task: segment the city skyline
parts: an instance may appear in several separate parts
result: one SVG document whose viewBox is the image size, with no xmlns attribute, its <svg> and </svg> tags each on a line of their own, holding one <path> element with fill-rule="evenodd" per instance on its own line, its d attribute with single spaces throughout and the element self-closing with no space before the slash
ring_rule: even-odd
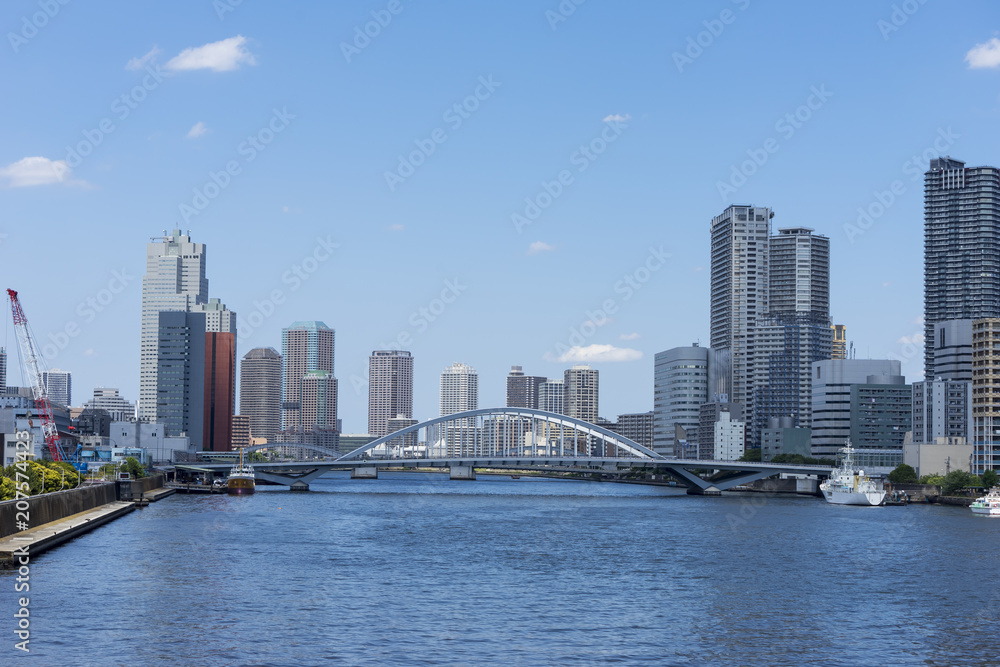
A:
<svg viewBox="0 0 1000 667">
<path fill-rule="evenodd" d="M 279 345 L 281 327 L 298 320 L 321 319 L 340 331 L 340 409 L 347 432 L 365 431 L 368 356 L 373 349 L 409 349 L 416 359 L 414 415 L 436 414 L 433 382 L 439 369 L 460 358 L 475 366 L 483 378 L 481 404 L 503 405 L 503 377 L 513 363 L 551 379 L 578 362 L 602 370 L 605 416 L 649 410 L 653 354 L 697 341 L 708 346 L 707 218 L 731 203 L 753 202 L 776 210 L 775 227 L 806 226 L 831 239 L 831 310 L 848 331 L 859 358 L 899 357 L 907 379 L 919 380 L 922 369 L 922 177 L 930 158 L 948 154 L 973 166 L 998 164 L 980 138 L 990 136 L 1000 110 L 994 89 L 999 66 L 988 58 L 991 33 L 976 19 L 991 6 L 977 1 L 949 9 L 924 4 L 904 25 L 883 29 L 892 8 L 856 3 L 818 9 L 735 5 L 733 22 L 694 58 L 684 52 L 715 17 L 707 8 L 645 5 L 647 20 L 636 26 L 633 13 L 588 4 L 553 28 L 542 4 L 485 8 L 474 17 L 439 7 L 406 10 L 371 46 L 347 60 L 336 46 L 370 17 L 349 7 L 321 7 L 316 25 L 297 25 L 294 49 L 283 39 L 293 25 L 247 4 L 195 27 L 178 17 L 208 10 L 194 2 L 107 18 L 61 15 L 19 50 L 8 80 L 41 105 L 64 112 L 42 118 L 13 106 L 2 111 L 9 126 L 21 127 L 0 158 L 9 221 L 1 249 L 10 261 L 37 254 L 38 237 L 22 231 L 45 219 L 50 254 L 88 261 L 58 263 L 30 286 L 18 285 L 50 366 L 70 370 L 83 396 L 94 386 L 119 386 L 123 396 L 138 400 L 139 340 L 131 326 L 139 313 L 142 261 L 134 249 L 159 231 L 180 227 L 211 248 L 211 287 L 241 318 L 240 350 Z M 184 50 L 224 42 L 235 59 L 199 70 L 180 68 L 173 58 Z M 811 25 L 810 46 L 795 64 L 754 47 L 755 36 L 774 29 L 788 48 L 803 47 L 801 25 Z M 440 126 L 447 138 L 392 190 L 385 178 Z M 505 294 L 535 292 L 551 286 L 549 298 L 520 304 L 517 317 L 493 317 Z M 586 66 L 553 78 L 531 66 L 532 60 L 566 57 Z M 657 86 L 637 86 L 620 72 L 641 70 L 651 61 L 661 64 Z M 375 78 L 407 96 L 406 109 L 365 83 Z M 739 95 L 758 98 L 732 122 L 730 99 Z M 337 78 L 336 94 L 303 84 L 320 75 Z M 536 215 L 525 198 L 548 205 L 544 184 L 563 193 Z M 449 260 L 412 271 L 414 257 L 446 256 Z M 510 57 L 511 38 L 526 42 L 531 58 Z M 928 99 L 923 86 L 928 76 L 939 82 L 941 94 Z M 85 43 L 106 38 L 114 47 L 92 54 Z M 447 116 L 470 96 L 477 110 Z M 578 151 L 599 139 L 607 144 L 600 154 Z M 902 61 L 925 77 L 898 77 Z M 901 117 L 898 99 L 921 99 Z M 443 40 L 447 49 L 424 49 L 429 36 Z M 263 150 L 247 148 L 265 128 Z M 441 57 L 457 48 L 467 55 L 458 61 Z M 594 57 L 597 52 L 616 52 L 615 63 Z M 66 171 L 44 168 L 68 157 Z M 89 86 L 92 72 L 102 73 L 102 86 Z M 581 257 L 592 260 L 593 270 L 579 271 Z M 158 81 L 144 67 L 169 72 Z M 99 130 L 106 115 L 115 130 Z M 345 108 L 343 94 L 360 101 Z M 564 168 L 573 182 L 559 185 Z M 861 66 L 873 75 L 858 81 Z M 477 251 L 467 252 L 470 231 Z"/>
</svg>

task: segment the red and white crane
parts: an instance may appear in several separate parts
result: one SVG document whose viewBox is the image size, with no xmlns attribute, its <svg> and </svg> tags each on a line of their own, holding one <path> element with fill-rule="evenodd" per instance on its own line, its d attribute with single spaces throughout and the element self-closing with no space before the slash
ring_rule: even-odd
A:
<svg viewBox="0 0 1000 667">
<path fill-rule="evenodd" d="M 7 289 L 10 300 L 15 328 L 17 333 L 23 367 L 27 372 L 27 379 L 31 384 L 36 414 L 40 417 L 43 435 L 51 458 L 55 461 L 68 460 L 59 444 L 59 437 L 40 366 L 34 338 L 28 326 L 28 321 L 18 298 L 18 291 Z"/>
</svg>

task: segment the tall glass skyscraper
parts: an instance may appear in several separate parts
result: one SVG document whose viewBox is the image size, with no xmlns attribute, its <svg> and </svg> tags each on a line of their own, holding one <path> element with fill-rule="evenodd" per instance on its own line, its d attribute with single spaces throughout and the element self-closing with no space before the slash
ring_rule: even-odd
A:
<svg viewBox="0 0 1000 667">
<path fill-rule="evenodd" d="M 140 388 L 138 414 L 140 419 L 157 422 L 157 368 L 159 313 L 166 311 L 188 312 L 196 305 L 208 302 L 208 281 L 206 277 L 206 245 L 191 242 L 190 237 L 176 228 L 168 235 L 165 230 L 163 237 L 154 237 L 147 245 L 146 272 L 142 280 L 142 308 L 140 352 Z"/>
<path fill-rule="evenodd" d="M 932 160 L 925 176 L 925 379 L 936 379 L 935 356 L 937 324 L 947 320 L 971 320 L 1000 317 L 1000 169 L 988 166 L 967 168 L 964 162 L 947 157 Z"/>
</svg>

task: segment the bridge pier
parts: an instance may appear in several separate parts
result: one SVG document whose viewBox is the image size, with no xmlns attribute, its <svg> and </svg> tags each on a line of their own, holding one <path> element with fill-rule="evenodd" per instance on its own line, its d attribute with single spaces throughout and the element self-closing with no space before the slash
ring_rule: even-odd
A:
<svg viewBox="0 0 1000 667">
<path fill-rule="evenodd" d="M 309 484 L 302 481 L 296 481 L 289 486 L 289 490 L 294 491 L 308 491 L 310 487 L 309 488 Z"/>
<path fill-rule="evenodd" d="M 374 466 L 366 466 L 362 467 L 357 467 L 352 469 L 351 474 L 351 479 L 378 479 L 378 469 Z"/>
<path fill-rule="evenodd" d="M 704 488 L 694 487 L 690 487 L 686 490 L 688 495 L 699 495 L 717 497 L 722 495 L 720 490 L 714 486 L 709 486 Z"/>
<path fill-rule="evenodd" d="M 470 465 L 454 465 L 450 467 L 450 480 L 467 480 L 472 481 L 476 480 L 476 474 L 474 468 Z"/>
</svg>

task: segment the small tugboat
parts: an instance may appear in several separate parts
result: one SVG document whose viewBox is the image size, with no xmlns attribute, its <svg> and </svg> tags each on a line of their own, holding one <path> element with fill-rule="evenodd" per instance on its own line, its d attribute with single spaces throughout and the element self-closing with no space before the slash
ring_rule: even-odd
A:
<svg viewBox="0 0 1000 667">
<path fill-rule="evenodd" d="M 994 487 L 984 496 L 976 499 L 970 506 L 972 513 L 990 516 L 1000 516 L 1000 487 Z"/>
<path fill-rule="evenodd" d="M 848 440 L 845 447 L 841 451 L 842 456 L 840 468 L 833 471 L 829 479 L 819 485 L 825 499 L 831 504 L 873 506 L 880 506 L 887 495 L 882 481 L 869 478 L 863 471 L 855 467 L 853 457 L 854 450 Z"/>
<path fill-rule="evenodd" d="M 241 448 L 239 462 L 232 468 L 227 481 L 227 489 L 229 495 L 242 495 L 253 494 L 255 490 L 255 475 L 253 467 L 243 461 L 245 452 Z"/>
</svg>

